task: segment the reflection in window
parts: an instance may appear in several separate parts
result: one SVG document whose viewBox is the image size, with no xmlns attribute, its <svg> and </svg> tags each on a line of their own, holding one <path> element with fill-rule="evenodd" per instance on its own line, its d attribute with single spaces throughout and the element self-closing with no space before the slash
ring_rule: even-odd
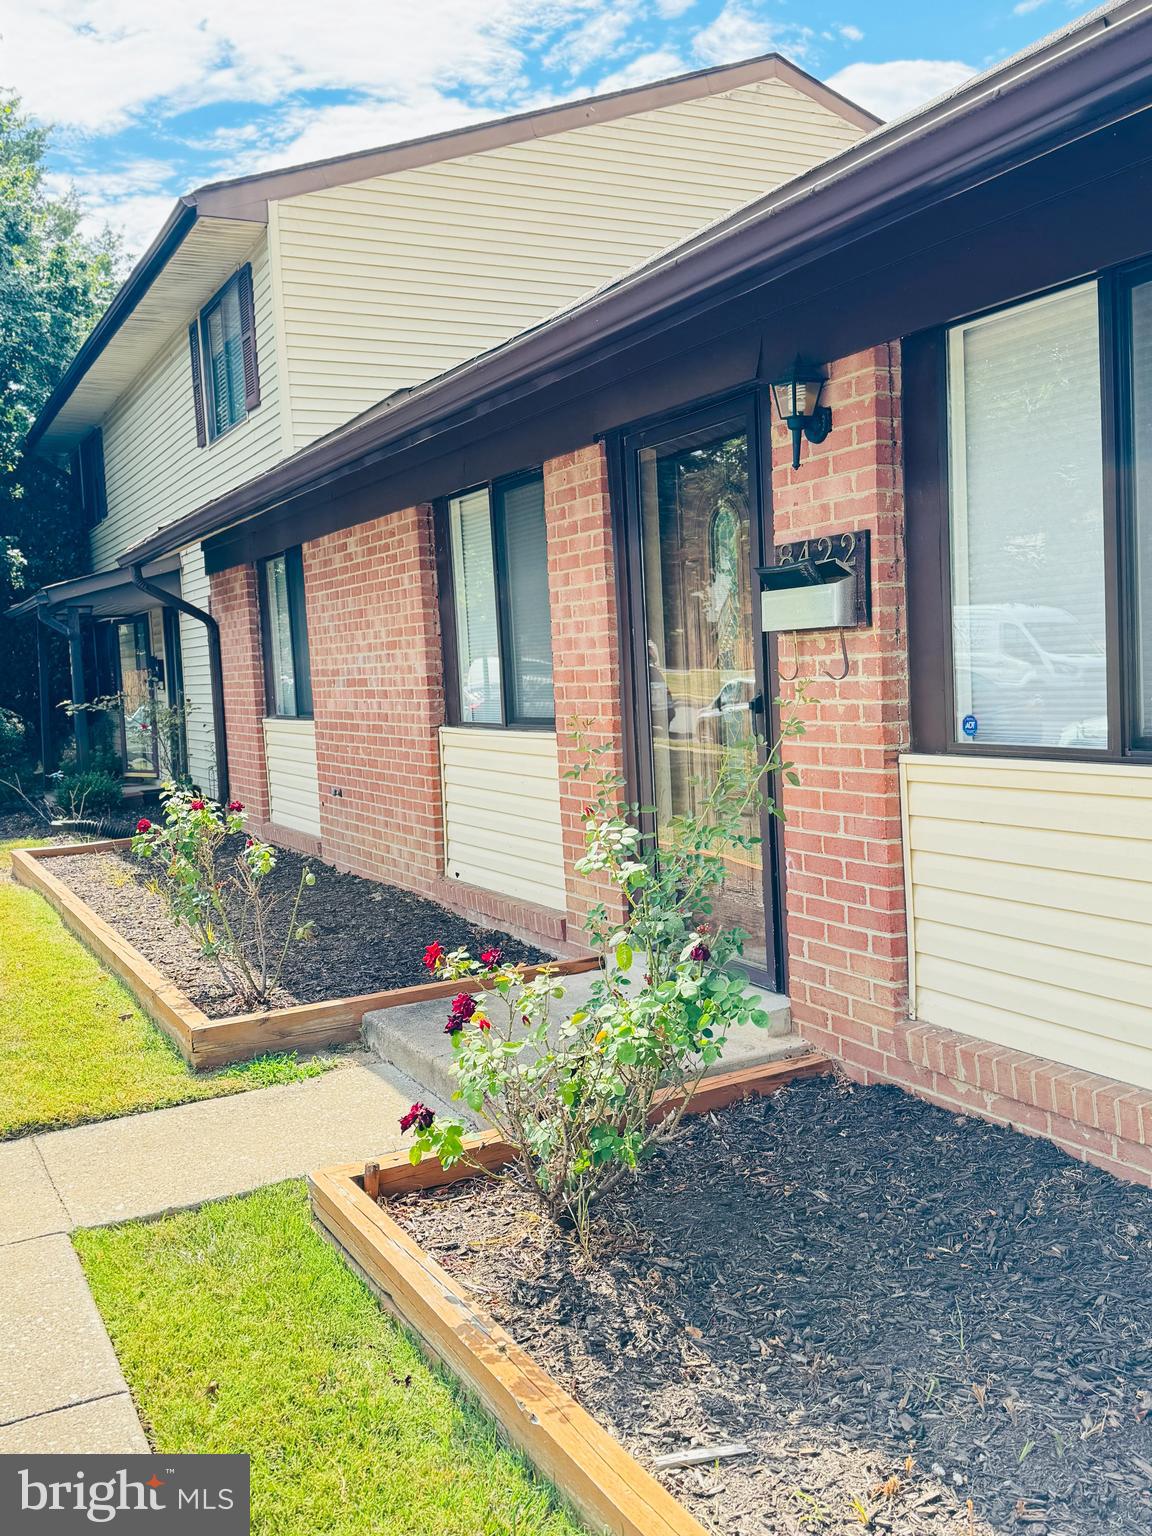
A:
<svg viewBox="0 0 1152 1536">
<path fill-rule="evenodd" d="M 1090 285 L 958 327 L 949 336 L 950 475 L 954 682 L 957 739 L 1025 746 L 1106 747 L 1107 741 L 1104 560 L 1099 348 L 1096 286 Z"/>
<path fill-rule="evenodd" d="M 298 546 L 263 562 L 261 577 L 261 602 L 265 674 L 266 708 L 270 715 L 281 717 L 306 717 L 312 715 L 312 697 L 301 550 Z"/>
</svg>

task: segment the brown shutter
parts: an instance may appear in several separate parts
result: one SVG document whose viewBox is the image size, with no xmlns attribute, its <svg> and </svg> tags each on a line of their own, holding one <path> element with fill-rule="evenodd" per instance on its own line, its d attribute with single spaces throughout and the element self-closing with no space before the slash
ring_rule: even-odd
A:
<svg viewBox="0 0 1152 1536">
<path fill-rule="evenodd" d="M 238 289 L 245 396 L 245 409 L 250 412 L 260 404 L 260 386 L 256 347 L 255 322 L 252 272 L 250 264 L 246 264 L 238 273 Z"/>
<path fill-rule="evenodd" d="M 106 490 L 102 430 L 98 427 L 91 434 L 88 440 L 89 458 L 89 475 L 88 480 L 91 496 L 90 515 L 93 526 L 102 521 L 107 515 L 108 510 Z"/>
<path fill-rule="evenodd" d="M 205 408 L 201 368 L 201 354 L 197 320 L 189 326 L 188 336 L 189 340 L 197 446 L 202 447 L 207 443 Z"/>
</svg>

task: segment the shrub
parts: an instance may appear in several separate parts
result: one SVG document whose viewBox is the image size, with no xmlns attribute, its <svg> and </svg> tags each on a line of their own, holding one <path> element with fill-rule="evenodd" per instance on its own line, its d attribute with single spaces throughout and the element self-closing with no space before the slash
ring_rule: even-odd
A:
<svg viewBox="0 0 1152 1536">
<path fill-rule="evenodd" d="M 781 758 L 781 742 L 804 729 L 794 713 L 784 723 L 779 741 L 762 761 L 753 740 L 724 754 L 712 788 L 693 814 L 669 819 L 659 850 L 639 826 L 639 808 L 619 804 L 620 779 L 600 775 L 584 818 L 587 851 L 576 870 L 606 877 L 622 898 L 624 920 L 614 923 L 602 905 L 593 916 L 593 934 L 610 947 L 616 969 L 596 981 L 587 1007 L 559 1020 L 566 987 L 548 967 L 532 981 L 491 951 L 475 960 L 465 949 L 446 954 L 438 944 L 429 945 L 424 962 L 435 974 L 451 978 L 482 977 L 486 990 L 479 998 L 462 992 L 453 1002 L 445 1029 L 452 1035 L 460 1097 L 516 1149 L 516 1168 L 548 1213 L 588 1243 L 590 1208 L 675 1132 L 686 1098 L 722 1054 L 730 1029 L 747 1024 L 763 1027 L 769 1020 L 741 973 L 733 967 L 745 935 L 709 925 L 713 897 L 724 883 L 730 854 L 758 842 L 749 811 L 764 806 L 778 814 L 760 788 L 768 772 L 795 773 Z M 401 1125 L 415 1134 L 411 1160 L 434 1152 L 445 1166 L 467 1160 L 463 1126 L 415 1104 Z M 652 1113 L 664 1086 L 684 1097 L 661 1118 Z M 589 749 L 583 773 L 593 772 L 602 747 Z"/>
<path fill-rule="evenodd" d="M 281 920 L 285 899 L 272 894 L 265 883 L 276 864 L 276 849 L 246 834 L 244 806 L 235 800 L 224 807 L 168 782 L 161 788 L 164 822 L 159 826 L 141 817 L 131 846 L 137 858 L 163 861 L 167 879 L 160 888 L 174 921 L 192 930 L 204 955 L 213 960 L 237 1003 L 244 1009 L 267 1007 L 278 984 L 291 943 L 311 937 L 313 924 L 297 922 L 304 889 L 315 885 L 315 876 L 304 868 L 285 922 Z"/>
<path fill-rule="evenodd" d="M 58 776 L 53 793 L 58 805 L 68 819 L 99 821 L 114 814 L 120 809 L 123 799 L 123 787 L 119 777 L 102 769 L 93 768 L 82 771 L 73 769 Z"/>
<path fill-rule="evenodd" d="M 29 771 L 30 765 L 27 759 L 27 736 L 25 722 L 13 712 L 0 707 L 0 811 L 18 804 L 26 798 L 21 782 L 30 778 Z"/>
</svg>

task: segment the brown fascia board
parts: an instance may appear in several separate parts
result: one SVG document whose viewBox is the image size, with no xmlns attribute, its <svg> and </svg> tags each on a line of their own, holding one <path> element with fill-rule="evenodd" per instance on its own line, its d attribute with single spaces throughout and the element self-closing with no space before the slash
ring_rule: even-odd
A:
<svg viewBox="0 0 1152 1536">
<path fill-rule="evenodd" d="M 789 85 L 866 133 L 882 121 L 779 55 L 772 53 L 730 65 L 712 67 L 641 85 L 376 148 L 203 186 L 191 194 L 201 214 L 220 217 L 263 217 L 267 203 L 560 134 L 598 123 L 606 123 L 774 79 Z"/>
<path fill-rule="evenodd" d="M 533 388 L 601 358 L 626 351 L 738 296 L 797 273 L 814 258 L 849 239 L 856 239 L 1039 155 L 1050 143 L 1085 132 L 1108 116 L 1148 108 L 1152 75 L 1152 0 L 1132 0 L 1074 25 L 1076 47 L 1064 33 L 1012 64 L 1007 82 L 994 72 L 902 123 L 893 124 L 537 327 L 421 386 L 386 410 L 378 407 L 259 476 L 143 540 L 121 557 L 122 565 L 186 546 L 433 438 L 517 397 L 528 412 Z"/>
</svg>

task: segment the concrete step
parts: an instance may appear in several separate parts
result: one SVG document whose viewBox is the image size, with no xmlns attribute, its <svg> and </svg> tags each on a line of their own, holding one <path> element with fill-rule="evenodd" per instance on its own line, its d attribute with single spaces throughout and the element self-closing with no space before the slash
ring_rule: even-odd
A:
<svg viewBox="0 0 1152 1536">
<path fill-rule="evenodd" d="M 427 1092 L 450 1102 L 456 1086 L 451 1038 L 444 1032 L 449 1008 L 446 1000 L 401 1005 L 366 1013 L 363 1023 L 364 1044 L 373 1054 L 419 1084 Z M 744 1025 L 730 1033 L 722 1061 L 715 1066 L 714 1072 L 732 1071 L 804 1054 L 809 1047 L 792 1029 L 790 1007 L 787 997 L 757 989 L 772 1022 L 764 1029 Z M 597 973 L 590 972 L 564 978 L 566 986 L 565 1009 L 570 1013 L 587 1001 Z"/>
</svg>

